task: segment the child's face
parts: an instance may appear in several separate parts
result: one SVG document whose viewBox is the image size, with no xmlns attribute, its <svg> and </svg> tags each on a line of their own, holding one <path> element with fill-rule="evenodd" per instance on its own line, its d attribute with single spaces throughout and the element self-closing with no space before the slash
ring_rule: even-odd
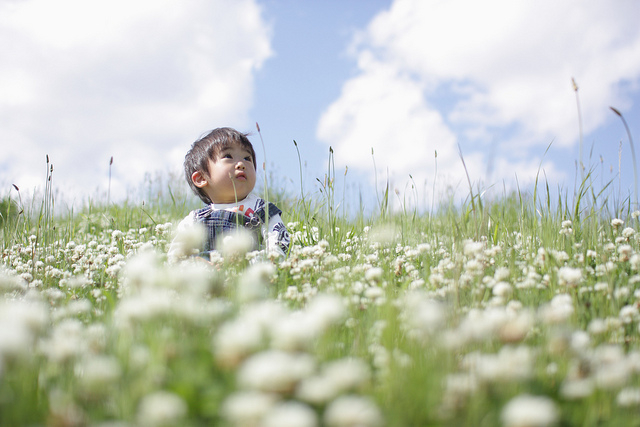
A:
<svg viewBox="0 0 640 427">
<path fill-rule="evenodd" d="M 253 161 L 250 152 L 245 149 L 240 144 L 234 144 L 229 147 L 222 150 L 216 159 L 209 159 L 209 174 L 196 172 L 192 176 L 192 180 L 197 187 L 202 188 L 209 197 L 213 203 L 233 203 L 243 199 L 248 196 L 255 186 L 256 178 L 256 173 Z"/>
</svg>

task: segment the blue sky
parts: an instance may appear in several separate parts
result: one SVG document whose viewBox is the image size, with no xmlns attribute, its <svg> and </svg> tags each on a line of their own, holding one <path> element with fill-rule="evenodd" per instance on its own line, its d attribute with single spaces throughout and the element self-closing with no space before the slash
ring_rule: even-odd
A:
<svg viewBox="0 0 640 427">
<path fill-rule="evenodd" d="M 525 1 L 345 0 L 309 1 L 275 0 L 159 1 L 0 0 L 0 131 L 0 184 L 9 192 L 13 183 L 26 192 L 44 185 L 45 154 L 55 164 L 54 183 L 69 204 L 102 196 L 108 187 L 109 158 L 113 155 L 112 198 L 123 198 L 143 182 L 145 173 L 179 173 L 184 153 L 200 134 L 221 125 L 254 132 L 252 138 L 260 161 L 264 160 L 254 123 L 259 122 L 265 144 L 267 167 L 278 179 L 273 182 L 298 192 L 300 185 L 296 140 L 303 160 L 304 191 L 315 195 L 327 169 L 329 146 L 333 148 L 338 189 L 347 188 L 350 197 L 363 193 L 369 208 L 387 178 L 400 199 L 428 208 L 433 198 L 467 194 L 467 178 L 458 152 L 462 151 L 473 187 L 498 195 L 517 187 L 529 187 L 538 173 L 553 187 L 573 191 L 580 150 L 577 105 L 571 79 L 577 81 L 583 132 L 583 161 L 597 188 L 612 180 L 615 195 L 629 196 L 634 191 L 633 168 L 628 138 L 620 119 L 608 107 L 613 106 L 623 113 L 636 140 L 640 142 L 640 29 L 637 25 L 640 3 L 633 1 Z"/>
</svg>

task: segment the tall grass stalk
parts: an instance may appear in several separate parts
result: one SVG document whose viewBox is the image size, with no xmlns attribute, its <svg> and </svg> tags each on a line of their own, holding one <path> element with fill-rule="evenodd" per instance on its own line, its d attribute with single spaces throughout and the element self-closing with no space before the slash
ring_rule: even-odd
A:
<svg viewBox="0 0 640 427">
<path fill-rule="evenodd" d="M 111 156 L 109 163 L 109 168 L 108 185 L 107 202 L 107 206 L 111 205 L 110 204 L 111 181 L 112 175 L 113 156 Z"/>
<path fill-rule="evenodd" d="M 638 176 L 636 158 L 635 150 L 631 133 L 626 121 L 622 113 L 613 107 L 609 107 L 622 121 L 626 131 L 629 141 L 633 163 L 634 173 L 634 195 L 635 209 L 639 209 L 638 200 Z"/>
<path fill-rule="evenodd" d="M 48 153 L 46 156 L 46 170 L 45 185 L 38 217 L 38 223 L 35 246 L 39 245 L 39 244 L 46 248 L 48 248 L 53 239 L 56 228 L 53 222 L 55 203 L 52 178 L 53 176 L 54 167 L 50 160 Z"/>
<path fill-rule="evenodd" d="M 435 208 L 435 194 L 436 190 L 437 172 L 437 150 L 434 150 L 434 174 L 432 187 L 431 208 L 429 214 L 429 218 L 431 219 L 433 212 L 434 214 Z"/>
<path fill-rule="evenodd" d="M 258 122 L 256 122 L 256 127 L 260 140 L 263 152 L 263 161 L 262 165 L 264 180 L 264 199 L 266 203 L 267 208 L 266 209 L 266 214 L 265 221 L 268 225 L 269 221 L 268 210 L 269 202 L 269 195 L 267 178 L 266 165 L 267 163 L 266 150 L 264 142 Z"/>
<path fill-rule="evenodd" d="M 378 176 L 375 158 L 374 150 L 372 146 L 371 153 L 374 170 L 374 181 L 376 198 L 378 203 L 378 208 L 380 213 L 380 217 L 384 219 L 387 215 L 389 207 L 389 184 L 388 172 L 384 191 L 382 200 L 380 200 L 378 189 Z"/>
<path fill-rule="evenodd" d="M 579 165 L 581 173 L 581 179 L 584 180 L 584 171 L 585 167 L 583 161 L 583 128 L 581 110 L 577 84 L 574 78 L 572 78 L 572 84 L 575 94 L 577 109 L 578 118 L 579 136 Z"/>
</svg>

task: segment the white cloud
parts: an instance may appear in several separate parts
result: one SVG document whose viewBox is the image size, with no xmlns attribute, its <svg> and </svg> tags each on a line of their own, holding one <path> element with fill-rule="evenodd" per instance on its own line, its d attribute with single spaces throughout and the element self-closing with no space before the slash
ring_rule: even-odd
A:
<svg viewBox="0 0 640 427">
<path fill-rule="evenodd" d="M 395 0 L 389 10 L 377 14 L 365 31 L 356 36 L 351 52 L 358 60 L 358 74 L 344 84 L 340 97 L 325 111 L 318 124 L 317 137 L 334 147 L 337 160 L 341 155 L 344 163 L 368 172 L 373 170 L 365 155 L 373 147 L 381 156 L 376 158 L 378 167 L 387 168 L 400 178 L 411 173 L 417 181 L 433 179 L 433 151 L 438 150 L 438 171 L 449 177 L 452 185 L 467 185 L 456 145 L 462 144 L 466 164 L 473 182 L 511 180 L 517 174 L 521 185 L 534 179 L 546 146 L 553 140 L 557 147 L 569 147 L 578 141 L 576 99 L 571 84 L 572 76 L 578 81 L 585 134 L 594 131 L 610 117 L 609 104 L 628 108 L 632 100 L 619 90 L 623 83 L 637 89 L 640 76 L 640 28 L 637 24 L 640 4 L 632 1 L 513 1 L 509 0 L 475 1 Z M 541 165 L 548 177 L 561 178 L 564 172 L 547 160 Z M 493 171 L 488 177 L 487 162 L 493 162 Z M 488 148 L 498 140 L 494 153 Z"/>
<path fill-rule="evenodd" d="M 85 193 L 107 188 L 109 158 L 114 156 L 112 193 L 123 195 L 127 186 L 141 180 L 145 172 L 179 168 L 189 144 L 203 132 L 219 125 L 246 126 L 248 111 L 252 104 L 254 74 L 271 55 L 271 30 L 255 0 L 229 1 L 200 0 L 187 2 L 150 0 L 139 1 L 23 0 L 0 3 L 0 109 L 3 125 L 0 129 L 3 153 L 0 163 L 0 181 L 28 188 L 44 184 L 44 160 L 47 153 L 55 166 L 54 179 L 64 193 Z"/>
</svg>

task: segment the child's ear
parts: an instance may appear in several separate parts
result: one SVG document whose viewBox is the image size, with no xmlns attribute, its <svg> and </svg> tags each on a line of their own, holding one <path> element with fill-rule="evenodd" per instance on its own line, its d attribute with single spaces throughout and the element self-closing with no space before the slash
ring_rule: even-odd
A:
<svg viewBox="0 0 640 427">
<path fill-rule="evenodd" d="M 205 174 L 199 171 L 197 171 L 193 173 L 191 177 L 192 181 L 196 187 L 201 188 L 205 187 L 208 184 Z"/>
</svg>

